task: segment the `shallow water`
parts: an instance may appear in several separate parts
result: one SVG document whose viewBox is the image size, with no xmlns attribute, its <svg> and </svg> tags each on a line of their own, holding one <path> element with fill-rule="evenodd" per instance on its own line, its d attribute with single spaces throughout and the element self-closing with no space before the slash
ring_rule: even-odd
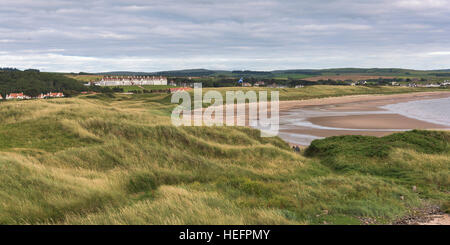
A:
<svg viewBox="0 0 450 245">
<path fill-rule="evenodd" d="M 319 107 L 312 109 L 293 109 L 280 115 L 280 128 L 279 136 L 288 142 L 303 145 L 309 145 L 313 140 L 323 138 L 318 136 L 295 133 L 289 130 L 302 129 L 313 129 L 328 130 L 372 132 L 398 132 L 410 130 L 412 128 L 396 129 L 365 129 L 343 128 L 328 127 L 314 124 L 307 120 L 310 118 L 315 117 L 338 116 L 365 115 L 392 113 L 431 123 L 438 124 L 450 127 L 450 96 L 449 98 L 422 100 L 413 101 L 401 103 L 385 105 L 380 107 L 381 111 L 341 111 L 327 110 L 327 108 Z"/>
<path fill-rule="evenodd" d="M 380 107 L 390 111 L 407 117 L 441 125 L 450 126 L 450 97 L 448 98 L 435 99 L 425 100 L 421 100 L 413 101 L 402 103 L 392 104 Z"/>
</svg>

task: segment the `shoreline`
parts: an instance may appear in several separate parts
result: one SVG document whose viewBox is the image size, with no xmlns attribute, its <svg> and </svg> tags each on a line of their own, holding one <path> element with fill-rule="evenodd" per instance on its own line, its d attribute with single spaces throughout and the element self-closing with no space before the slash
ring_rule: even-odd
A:
<svg viewBox="0 0 450 245">
<path fill-rule="evenodd" d="M 322 106 L 338 104 L 342 104 L 358 102 L 378 102 L 379 106 L 396 103 L 407 102 L 412 100 L 423 99 L 430 99 L 443 98 L 450 97 L 450 91 L 434 91 L 432 92 L 416 92 L 412 93 L 390 94 L 374 94 L 352 95 L 318 98 L 302 100 L 294 100 L 280 101 L 280 113 L 284 112 L 291 109 L 301 108 L 315 106 Z M 364 108 L 365 110 L 374 108 Z M 390 100 L 390 102 L 386 102 L 386 100 Z M 348 108 L 354 108 L 353 106 Z"/>
<path fill-rule="evenodd" d="M 420 93 L 402 94 L 378 95 L 357 95 L 297 101 L 280 101 L 280 137 L 291 145 L 298 145 L 304 147 L 308 146 L 312 140 L 333 136 L 344 135 L 363 135 L 380 137 L 397 132 L 405 131 L 413 129 L 446 130 L 450 129 L 450 126 L 442 125 L 407 117 L 381 108 L 382 106 L 412 101 L 433 99 L 450 98 L 450 92 L 418 92 Z"/>
<path fill-rule="evenodd" d="M 295 146 L 306 147 L 315 139 L 319 139 L 327 137 L 343 135 L 361 135 L 382 137 L 396 132 L 400 132 L 415 129 L 445 130 L 450 129 L 450 126 L 437 124 L 404 116 L 380 107 L 388 105 L 413 101 L 435 99 L 450 98 L 450 91 L 434 91 L 432 92 L 424 92 L 393 94 L 374 94 L 354 95 L 319 98 L 303 100 L 279 101 L 279 132 L 278 136 L 291 145 Z M 225 126 L 226 111 L 228 106 L 233 106 L 235 111 L 232 121 L 237 125 L 238 119 L 244 124 L 241 126 L 249 126 L 249 109 L 251 104 L 245 103 L 245 112 L 240 114 L 236 113 L 237 104 L 227 105 L 221 105 L 223 112 L 223 123 Z M 270 117 L 271 111 L 270 104 L 266 109 Z M 200 108 L 203 112 L 212 106 L 206 108 Z M 196 118 L 194 109 L 192 119 Z"/>
</svg>

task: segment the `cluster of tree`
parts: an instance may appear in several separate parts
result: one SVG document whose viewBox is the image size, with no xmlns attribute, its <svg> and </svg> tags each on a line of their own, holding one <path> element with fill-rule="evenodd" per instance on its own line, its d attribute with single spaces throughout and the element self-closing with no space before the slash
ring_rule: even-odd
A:
<svg viewBox="0 0 450 245">
<path fill-rule="evenodd" d="M 310 81 L 298 79 L 287 79 L 265 78 L 259 78 L 251 76 L 244 76 L 243 79 L 244 83 L 249 83 L 253 85 L 259 82 L 264 82 L 264 85 L 260 86 L 268 86 L 274 84 L 281 85 L 289 87 L 294 87 L 298 85 L 308 86 L 313 85 L 345 85 L 350 84 L 346 82 L 330 80 Z M 224 77 L 214 78 L 211 77 L 207 78 L 200 78 L 196 79 L 182 78 L 170 78 L 171 81 L 175 82 L 178 86 L 185 85 L 190 85 L 193 83 L 202 83 L 202 87 L 231 87 L 240 85 L 237 78 Z"/>
<path fill-rule="evenodd" d="M 300 85 L 306 86 L 317 85 L 349 85 L 354 82 L 350 80 L 344 81 L 338 81 L 329 79 L 327 80 L 311 81 L 299 79 L 292 79 L 261 78 L 250 76 L 243 76 L 244 83 L 249 83 L 253 85 L 259 82 L 264 82 L 264 86 L 269 86 L 275 84 L 290 87 L 294 87 Z M 231 77 L 207 77 L 191 79 L 183 77 L 171 78 L 169 79 L 174 82 L 179 86 L 185 85 L 189 86 L 194 83 L 202 83 L 202 87 L 230 87 L 239 85 L 238 81 L 239 79 Z M 366 80 L 366 85 L 371 86 L 375 86 L 390 85 L 394 82 L 411 82 L 412 80 L 408 78 L 380 78 L 374 79 L 370 79 Z M 421 81 L 426 81 L 426 79 L 422 78 Z"/>
<path fill-rule="evenodd" d="M 102 86 L 92 85 L 88 87 L 87 86 L 87 90 L 94 92 L 101 93 L 111 93 L 120 92 L 124 92 L 124 89 L 119 87 L 112 87 Z"/>
<path fill-rule="evenodd" d="M 389 85 L 393 83 L 391 82 L 398 82 L 398 83 L 402 82 L 406 82 L 408 83 L 413 81 L 409 78 L 403 79 L 405 78 L 381 78 L 381 77 L 377 79 L 369 79 L 365 81 L 370 85 Z M 422 78 L 419 80 L 423 82 L 427 80 L 425 78 Z"/>
<path fill-rule="evenodd" d="M 19 71 L 19 70 L 15 68 L 3 67 L 5 68 L 0 67 L 0 72 L 3 71 Z"/>
<path fill-rule="evenodd" d="M 78 94 L 82 91 L 87 91 L 86 87 L 78 81 L 60 74 L 41 72 L 33 69 L 22 71 L 15 69 L 10 69 L 8 70 L 3 70 L 0 74 L 0 92 L 4 99 L 7 94 L 12 93 L 23 92 L 27 95 L 34 97 L 42 93 L 55 92 L 62 92 L 67 96 L 72 96 Z"/>
<path fill-rule="evenodd" d="M 188 85 L 192 84 L 193 83 L 202 83 L 203 88 L 204 87 L 228 87 L 237 86 L 238 82 L 238 80 L 239 79 L 226 77 L 222 78 L 214 78 L 212 77 L 206 78 L 190 79 L 186 77 L 175 77 L 173 78 L 167 78 L 171 81 L 172 81 L 179 86 Z"/>
</svg>

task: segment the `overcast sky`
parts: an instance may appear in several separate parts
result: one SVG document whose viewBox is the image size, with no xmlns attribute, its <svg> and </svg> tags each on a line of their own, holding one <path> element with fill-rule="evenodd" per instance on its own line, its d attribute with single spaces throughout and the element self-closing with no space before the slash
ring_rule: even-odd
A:
<svg viewBox="0 0 450 245">
<path fill-rule="evenodd" d="M 435 69 L 450 68 L 450 0 L 382 0 L 378 1 L 360 0 L 330 0 L 310 1 L 266 0 L 254 1 L 232 0 L 209 1 L 203 0 L 120 0 L 0 0 L 0 67 L 37 68 L 46 71 L 98 72 L 119 70 L 152 71 L 195 68 L 268 70 L 302 68 L 361 67 L 392 67 L 422 69 Z"/>
</svg>

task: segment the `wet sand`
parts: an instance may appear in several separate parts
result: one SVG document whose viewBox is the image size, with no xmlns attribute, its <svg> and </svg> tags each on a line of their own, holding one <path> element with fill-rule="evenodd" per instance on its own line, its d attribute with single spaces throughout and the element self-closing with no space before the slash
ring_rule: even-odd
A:
<svg viewBox="0 0 450 245">
<path fill-rule="evenodd" d="M 450 98 L 450 91 L 443 91 L 441 92 L 426 92 L 399 94 L 383 95 L 360 95 L 336 97 L 319 98 L 315 99 L 291 101 L 279 101 L 279 136 L 291 145 L 308 146 L 313 139 L 318 139 L 326 137 L 344 135 L 356 135 L 383 136 L 397 132 L 405 131 L 413 129 L 434 129 L 445 130 L 450 129 L 450 126 L 440 125 L 406 117 L 379 107 L 387 105 L 418 100 L 424 100 L 446 98 Z M 246 104 L 245 112 L 241 114 L 236 113 L 232 121 L 237 125 L 238 118 L 242 119 L 243 125 L 249 126 L 249 104 Z M 222 118 L 224 125 L 226 116 L 225 112 L 228 107 L 224 105 Z M 267 109 L 270 118 L 271 111 L 269 105 Z M 229 105 L 234 107 L 236 112 L 237 105 Z M 202 108 L 204 113 L 206 108 Z M 193 113 L 193 118 L 197 117 Z"/>
<path fill-rule="evenodd" d="M 291 144 L 306 146 L 313 140 L 325 137 L 343 135 L 359 135 L 382 136 L 412 129 L 434 129 L 445 130 L 450 128 L 449 126 L 431 123 L 406 117 L 380 108 L 382 106 L 390 104 L 406 102 L 416 100 L 434 99 L 450 97 L 450 92 L 424 92 L 420 93 L 383 95 L 363 95 L 316 99 L 299 101 L 284 101 L 280 102 L 280 137 Z"/>
<path fill-rule="evenodd" d="M 414 129 L 447 128 L 444 126 L 440 125 L 426 122 L 410 118 L 396 114 L 370 114 L 366 115 L 356 115 L 340 116 L 318 117 L 307 119 L 314 124 L 323 126 L 339 128 L 368 129 L 403 129 L 416 128 Z"/>
<path fill-rule="evenodd" d="M 409 93 L 401 94 L 379 95 L 356 95 L 337 97 L 330 97 L 313 99 L 288 101 L 280 101 L 280 112 L 285 112 L 292 109 L 310 107 L 325 106 L 336 107 L 335 110 L 379 110 L 377 107 L 389 104 L 405 102 L 422 99 L 433 99 L 450 97 L 450 91 L 444 91 L 442 92 L 427 92 Z"/>
</svg>

